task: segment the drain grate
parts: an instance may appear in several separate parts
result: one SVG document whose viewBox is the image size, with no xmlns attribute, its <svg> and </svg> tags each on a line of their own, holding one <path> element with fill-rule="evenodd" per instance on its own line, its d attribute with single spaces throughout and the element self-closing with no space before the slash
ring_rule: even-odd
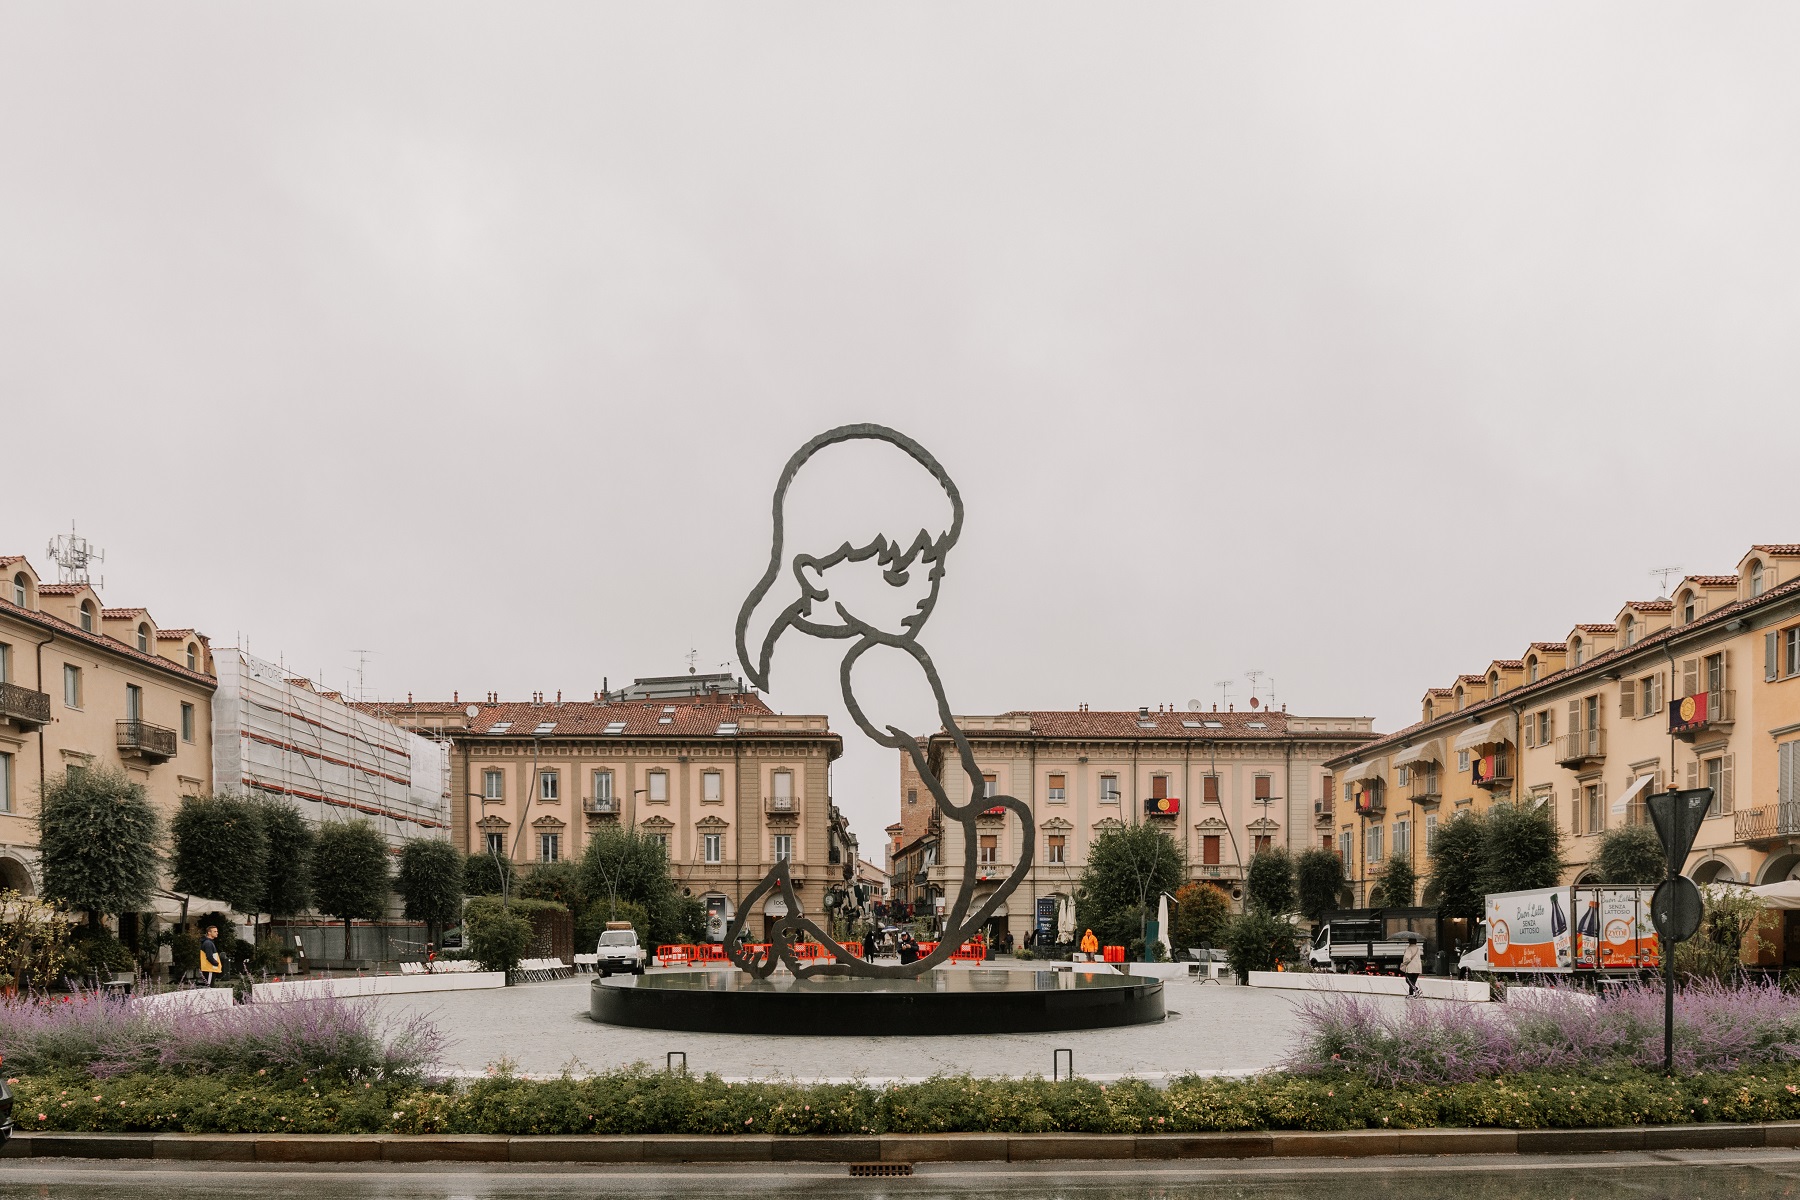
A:
<svg viewBox="0 0 1800 1200">
<path fill-rule="evenodd" d="M 849 1167 L 850 1177 L 912 1177 L 914 1164 L 894 1162 L 871 1162 L 869 1163 L 852 1163 Z"/>
</svg>

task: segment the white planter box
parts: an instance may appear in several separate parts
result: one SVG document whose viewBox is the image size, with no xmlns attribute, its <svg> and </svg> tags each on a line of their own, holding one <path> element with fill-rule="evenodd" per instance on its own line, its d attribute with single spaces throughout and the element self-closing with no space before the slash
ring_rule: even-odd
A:
<svg viewBox="0 0 1800 1200">
<path fill-rule="evenodd" d="M 505 974 L 500 972 L 470 972 L 438 975 L 390 975 L 309 979 L 275 983 L 260 983 L 252 986 L 251 1002 L 276 1002 L 327 997 L 345 997 L 500 988 L 505 986 Z"/>
<path fill-rule="evenodd" d="M 1255 987 L 1381 995 L 1406 996 L 1407 990 L 1404 979 L 1398 977 L 1316 972 L 1249 972 L 1249 985 Z M 1475 1002 L 1490 1001 L 1489 987 L 1485 982 L 1456 980 L 1441 977 L 1421 976 L 1419 983 L 1421 993 L 1428 998 Z"/>
</svg>

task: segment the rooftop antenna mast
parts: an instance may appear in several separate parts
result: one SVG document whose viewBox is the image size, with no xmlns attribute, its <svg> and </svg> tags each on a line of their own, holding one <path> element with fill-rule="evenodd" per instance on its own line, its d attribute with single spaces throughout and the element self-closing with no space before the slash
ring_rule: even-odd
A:
<svg viewBox="0 0 1800 1200">
<path fill-rule="evenodd" d="M 356 681 L 356 696 L 359 703 L 366 700 L 365 682 L 367 659 L 374 652 L 367 649 L 354 649 L 350 652 L 358 654 L 358 661 Z"/>
<path fill-rule="evenodd" d="M 1229 697 L 1231 689 L 1234 685 L 1234 681 L 1230 679 L 1216 681 L 1215 686 L 1219 688 L 1221 692 L 1221 699 L 1220 704 L 1229 708 Z"/>
<path fill-rule="evenodd" d="M 72 520 L 70 534 L 55 536 L 48 545 L 47 556 L 59 566 L 59 583 L 91 585 L 90 564 L 104 561 L 104 553 L 75 532 L 75 524 Z"/>
<path fill-rule="evenodd" d="M 1258 707 L 1260 703 L 1258 696 L 1260 689 L 1259 685 L 1266 672 L 1258 668 L 1244 672 L 1245 678 L 1249 681 L 1251 693 L 1250 702 L 1252 707 Z"/>
<path fill-rule="evenodd" d="M 698 654 L 697 649 L 691 649 L 686 655 L 689 674 L 692 675 L 696 673 L 696 663 Z"/>
<path fill-rule="evenodd" d="M 1658 599 L 1667 599 L 1668 581 L 1671 577 L 1680 577 L 1683 569 L 1678 566 L 1670 566 L 1652 569 L 1648 573 L 1654 578 L 1658 578 Z"/>
</svg>

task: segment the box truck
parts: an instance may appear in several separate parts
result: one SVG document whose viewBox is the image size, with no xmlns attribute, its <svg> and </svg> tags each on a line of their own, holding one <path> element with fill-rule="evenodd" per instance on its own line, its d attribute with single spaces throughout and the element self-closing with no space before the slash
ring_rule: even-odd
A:
<svg viewBox="0 0 1800 1200">
<path fill-rule="evenodd" d="M 1468 920 L 1441 917 L 1435 907 L 1394 907 L 1327 912 L 1316 930 L 1308 959 L 1313 969 L 1346 972 L 1397 972 L 1409 940 L 1421 940 L 1425 974 L 1448 974 L 1470 938 L 1472 926 Z"/>
<path fill-rule="evenodd" d="M 1458 962 L 1458 974 L 1465 978 L 1474 973 L 1543 974 L 1634 974 L 1658 969 L 1658 942 L 1650 917 L 1651 886 L 1575 885 L 1488 895 L 1479 943 Z"/>
</svg>

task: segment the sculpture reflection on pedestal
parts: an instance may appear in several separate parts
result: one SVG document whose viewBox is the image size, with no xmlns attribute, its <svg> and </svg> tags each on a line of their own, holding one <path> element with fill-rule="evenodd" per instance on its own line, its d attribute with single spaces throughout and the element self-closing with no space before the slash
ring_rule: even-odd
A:
<svg viewBox="0 0 1800 1200">
<path fill-rule="evenodd" d="M 736 626 L 737 656 L 753 686 L 769 692 L 770 663 L 778 638 L 789 629 L 813 637 L 851 642 L 840 669 L 841 692 L 853 721 L 876 744 L 908 754 L 944 820 L 964 827 L 962 882 L 935 950 L 910 965 L 879 965 L 859 959 L 803 913 L 793 886 L 789 862 L 782 859 L 739 905 L 726 936 L 725 952 L 739 968 L 764 979 L 782 962 L 799 979 L 821 976 L 912 978 L 939 965 L 976 933 L 1026 876 L 1034 860 L 1035 828 L 1030 808 L 1012 796 L 987 796 L 969 743 L 953 718 L 938 672 L 917 637 L 935 607 L 947 555 L 960 535 L 964 508 L 956 486 L 935 459 L 914 440 L 883 426 L 863 424 L 839 427 L 812 438 L 788 461 L 774 492 L 772 550 L 767 571 L 743 603 Z M 855 441 L 877 441 L 900 449 L 936 482 L 948 502 L 949 520 L 934 532 L 929 521 L 900 542 L 875 529 L 835 546 L 797 547 L 790 559 L 784 546 L 785 510 L 790 485 L 822 451 Z M 929 765 L 923 748 L 911 734 L 891 724 L 877 730 L 852 691 L 851 671 L 859 657 L 879 646 L 899 650 L 911 658 L 929 685 L 943 728 L 953 741 L 972 789 L 968 802 L 956 804 Z M 889 625 L 850 610 L 823 586 L 828 572 L 844 564 L 866 564 L 893 587 L 919 587 L 913 572 L 927 571 L 925 593 L 911 613 Z M 968 911 L 978 877 L 976 820 L 997 807 L 1015 813 L 1023 826 L 1016 866 L 973 914 Z M 755 611 L 786 572 L 798 593 L 779 613 L 757 645 L 751 646 L 749 626 Z M 767 950 L 747 954 L 741 941 L 746 919 L 775 896 L 785 904 L 785 915 L 774 918 Z M 793 952 L 794 942 L 811 937 L 835 959 L 829 963 L 803 963 Z"/>
</svg>

